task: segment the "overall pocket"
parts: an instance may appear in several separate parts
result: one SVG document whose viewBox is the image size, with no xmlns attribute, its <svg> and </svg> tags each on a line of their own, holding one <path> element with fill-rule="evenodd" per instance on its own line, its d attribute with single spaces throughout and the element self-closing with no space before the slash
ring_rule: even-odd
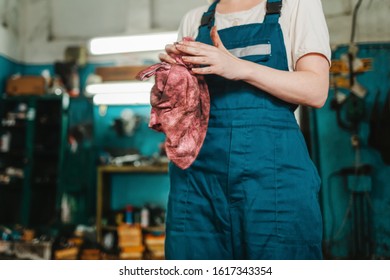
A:
<svg viewBox="0 0 390 280">
<path fill-rule="evenodd" d="M 277 167 L 278 229 L 278 234 L 283 240 L 301 243 L 317 243 L 321 241 L 322 235 L 322 218 L 318 200 L 319 185 L 315 168 L 309 156 L 306 145 L 302 141 L 300 129 L 284 129 L 280 132 L 280 136 L 277 141 L 277 154 L 276 159 Z"/>
</svg>

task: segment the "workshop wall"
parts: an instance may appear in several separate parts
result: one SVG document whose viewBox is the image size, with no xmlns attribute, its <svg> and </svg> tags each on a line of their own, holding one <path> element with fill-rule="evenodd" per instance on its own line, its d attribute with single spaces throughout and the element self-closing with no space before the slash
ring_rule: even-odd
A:
<svg viewBox="0 0 390 280">
<path fill-rule="evenodd" d="M 11 75 L 20 71 L 20 64 L 21 50 L 19 42 L 20 26 L 18 19 L 20 12 L 20 0 L 10 1 L 4 0 L 0 0 L 0 89 L 3 89 L 5 84 L 6 79 Z"/>
<path fill-rule="evenodd" d="M 20 65 L 16 62 L 13 60 L 8 58 L 0 53 L 0 88 L 3 89 L 5 85 L 6 79 L 8 79 L 9 76 L 20 71 Z M 1 36 L 0 39 L 1 41 Z"/>
<path fill-rule="evenodd" d="M 358 14 L 356 28 L 356 42 L 386 42 L 390 40 L 390 31 L 387 27 L 390 25 L 390 19 L 388 15 L 390 11 L 390 2 L 387 0 L 362 0 Z M 350 43 L 352 24 L 352 20 L 354 9 L 359 0 L 322 0 L 323 7 L 327 21 L 332 45 L 336 46 L 340 44 Z"/>
<path fill-rule="evenodd" d="M 139 154 L 143 157 L 148 158 L 159 155 L 161 146 L 165 138 L 163 134 L 151 130 L 148 126 L 150 110 L 150 106 L 94 106 L 94 139 L 97 150 L 102 157 L 107 156 L 106 152 L 112 156 L 122 156 L 128 154 Z M 111 176 L 112 198 L 111 204 L 114 209 L 122 209 L 128 204 L 140 207 L 146 204 L 151 204 L 156 205 L 165 209 L 169 188 L 169 182 L 167 174 L 128 174 L 130 175 L 122 174 L 121 175 Z M 115 129 L 115 120 L 121 119 L 122 114 L 130 111 L 137 120 L 137 124 L 129 134 L 122 134 Z"/>
<path fill-rule="evenodd" d="M 135 0 L 115 0 L 111 1 L 99 0 L 42 0 L 36 1 L 20 0 L 23 4 L 23 35 L 22 39 L 23 53 L 23 61 L 30 63 L 50 63 L 55 60 L 62 59 L 64 51 L 67 46 L 85 44 L 91 37 L 100 36 L 134 34 L 153 31 L 169 30 L 176 30 L 182 17 L 189 9 L 206 4 L 207 0 L 145 0 L 141 1 Z M 390 23 L 388 15 L 390 11 L 390 2 L 386 0 L 364 0 L 358 14 L 356 38 L 356 42 L 384 42 L 390 40 L 390 31 L 387 27 Z M 329 28 L 332 45 L 348 43 L 350 38 L 353 11 L 358 0 L 327 0 L 322 2 Z M 154 56 L 149 54 L 139 54 L 135 55 L 122 55 L 111 58 L 122 64 L 128 63 L 135 64 Z"/>
<path fill-rule="evenodd" d="M 33 1 L 21 0 L 13 1 L 1 0 L 0 4 L 11 3 L 7 5 L 20 8 L 16 11 L 24 17 L 8 17 L 14 19 L 19 18 L 17 31 L 21 34 L 19 40 L 21 44 L 13 44 L 13 40 L 7 40 L 0 42 L 0 46 L 6 41 L 11 52 L 16 52 L 18 57 L 23 61 L 30 64 L 52 63 L 54 61 L 63 59 L 65 47 L 76 45 L 85 45 L 91 37 L 101 36 L 135 34 L 146 32 L 177 29 L 182 16 L 190 9 L 207 3 L 207 0 L 188 0 L 184 2 L 179 0 L 115 0 L 111 1 L 99 0 L 45 0 Z M 390 3 L 386 0 L 373 0 L 369 1 L 363 1 L 358 12 L 355 42 L 385 42 L 390 40 L 390 30 L 386 27 L 390 25 L 390 19 L 387 15 L 390 11 Z M 352 26 L 352 17 L 357 0 L 328 0 L 322 2 L 330 33 L 331 42 L 333 46 L 349 43 Z M 92 62 L 111 61 L 117 64 L 138 65 L 156 58 L 156 53 L 143 53 L 89 58 Z M 171 8 L 175 7 L 174 13 Z"/>
<path fill-rule="evenodd" d="M 93 136 L 89 141 L 80 145 L 76 153 L 71 152 L 69 146 L 68 148 L 64 171 L 65 185 L 65 192 L 74 202 L 77 207 L 74 222 L 84 222 L 95 213 L 95 203 L 96 173 L 93 171 L 97 165 L 102 163 L 99 157 L 106 156 L 109 151 L 113 156 L 128 152 L 139 152 L 142 156 L 149 157 L 159 153 L 160 145 L 164 140 L 164 135 L 148 128 L 150 105 L 140 106 L 107 106 L 102 113 L 102 107 L 94 106 L 92 100 L 83 98 L 71 99 L 69 114 L 69 128 L 75 127 L 79 125 L 92 124 Z M 127 204 L 131 204 L 140 207 L 149 203 L 165 208 L 169 188 L 168 175 L 159 175 L 147 176 L 135 174 L 129 175 L 121 175 L 111 176 L 112 194 L 112 205 L 114 209 L 119 209 Z M 116 119 L 120 118 L 122 113 L 127 110 L 132 110 L 139 120 L 132 136 L 118 135 L 113 125 Z M 16 64 L 19 71 L 26 75 L 38 75 L 44 71 L 48 71 L 51 75 L 55 74 L 53 64 Z M 94 72 L 96 67 L 113 65 L 111 63 L 90 63 L 79 69 L 80 85 L 84 90 L 88 75 Z M 79 174 L 82 169 L 82 175 Z"/>
<path fill-rule="evenodd" d="M 4 54 L 27 63 L 40 64 L 62 59 L 66 47 L 72 45 L 84 45 L 91 37 L 98 36 L 121 35 L 163 30 L 175 30 L 185 12 L 192 8 L 205 4 L 207 0 L 188 0 L 184 1 L 176 0 L 115 0 L 111 1 L 99 0 L 40 0 L 36 1 L 22 0 L 0 0 L 0 9 L 2 13 L 2 18 L 6 19 L 6 29 L 4 29 L 4 21 L 0 29 L 0 53 Z M 387 27 L 390 23 L 388 15 L 390 11 L 390 3 L 386 0 L 373 0 L 362 2 L 357 23 L 356 42 L 384 42 L 390 40 L 390 31 Z M 322 2 L 329 28 L 332 45 L 348 43 L 350 39 L 353 11 L 358 0 L 327 0 Z M 122 64 L 137 64 L 155 55 L 153 54 L 140 54 L 136 55 L 124 55 L 112 57 L 96 58 L 98 60 L 112 60 Z M 174 13 L 171 8 L 175 7 Z"/>
<path fill-rule="evenodd" d="M 23 46 L 23 61 L 30 63 L 49 63 L 53 61 L 62 59 L 66 47 L 72 45 L 85 45 L 91 37 L 136 34 L 154 31 L 172 31 L 177 29 L 181 18 L 189 9 L 207 3 L 207 0 L 188 0 L 184 1 L 178 0 L 114 0 L 110 1 L 102 0 L 44 0 L 34 1 L 23 0 L 24 19 Z M 146 58 L 155 57 L 155 53 L 151 55 L 147 54 L 125 55 L 101 58 L 105 60 L 110 59 L 122 64 L 140 64 Z M 94 61 L 102 59 L 97 57 Z"/>
<path fill-rule="evenodd" d="M 12 1 L 8 0 L 0 0 L 0 54 L 12 59 L 16 60 L 20 60 L 22 47 L 20 45 L 21 31 L 22 33 L 20 18 L 22 10 L 21 0 L 16 0 Z"/>
<path fill-rule="evenodd" d="M 164 135 L 148 128 L 150 110 L 150 106 L 113 106 L 103 107 L 94 106 L 94 125 L 95 123 L 94 137 L 96 145 L 102 150 L 108 149 L 109 150 L 115 149 L 122 150 L 135 150 L 141 155 L 150 157 L 159 152 L 159 146 L 164 140 Z M 120 120 L 123 113 L 126 113 L 126 111 L 130 111 L 137 119 L 137 123 L 131 135 L 121 135 L 115 128 L 115 120 Z"/>
<path fill-rule="evenodd" d="M 132 0 L 115 0 L 111 1 L 99 0 L 40 0 L 36 1 L 20 0 L 20 12 L 23 16 L 19 23 L 22 29 L 18 44 L 22 47 L 18 57 L 23 63 L 18 64 L 19 72 L 26 75 L 38 75 L 45 71 L 54 74 L 53 62 L 64 60 L 64 52 L 67 46 L 75 46 L 86 45 L 89 39 L 96 36 L 120 35 L 141 33 L 153 31 L 169 31 L 177 29 L 181 18 L 188 9 L 207 3 L 202 0 L 181 1 L 177 0 L 161 0 L 157 1 L 149 0 L 140 1 Z M 146 106 L 134 108 L 140 119 L 140 123 L 133 137 L 118 136 L 112 126 L 114 120 L 118 118 L 123 110 L 134 109 L 129 106 L 109 106 L 103 116 L 99 107 L 92 107 L 92 119 L 94 130 L 93 142 L 89 148 L 81 149 L 77 152 L 86 156 L 76 155 L 68 151 L 68 158 L 90 157 L 90 150 L 94 151 L 97 159 L 89 163 L 95 165 L 99 163 L 99 156 L 108 148 L 119 150 L 136 150 L 146 157 L 159 152 L 159 145 L 164 139 L 163 134 L 154 132 L 147 127 L 150 106 Z M 113 208 L 120 208 L 129 203 L 141 206 L 147 203 L 151 203 L 165 208 L 169 186 L 167 175 L 146 176 L 130 175 L 111 176 L 113 189 L 112 202 Z M 65 171 L 67 180 L 65 184 L 67 195 L 76 200 L 78 222 L 85 221 L 88 215 L 93 215 L 94 203 L 94 193 L 84 180 L 79 180 L 81 176 L 73 176 L 82 170 L 85 176 L 89 177 L 93 176 L 88 165 L 81 166 L 70 161 Z M 157 53 L 144 53 L 90 58 L 87 65 L 79 69 L 81 91 L 83 92 L 88 75 L 94 72 L 96 66 L 119 65 L 136 65 L 153 63 L 157 61 Z M 90 118 L 85 110 L 86 104 L 82 101 L 78 102 L 72 101 L 70 112 L 70 126 L 85 122 L 82 118 Z M 175 6 L 175 13 L 170 11 Z M 131 185 L 131 189 L 123 187 Z"/>
<path fill-rule="evenodd" d="M 358 73 L 356 83 L 361 85 L 366 95 L 361 98 L 351 99 L 355 94 L 351 93 L 347 87 L 343 87 L 341 81 L 349 78 L 347 73 L 337 74 L 332 75 L 332 87 L 330 91 L 328 101 L 322 109 L 313 111 L 314 129 L 314 152 L 313 157 L 319 167 L 320 174 L 322 178 L 322 189 L 321 198 L 325 227 L 324 238 L 326 251 L 329 258 L 388 258 L 390 254 L 390 210 L 390 164 L 389 155 L 383 155 L 378 147 L 382 145 L 372 145 L 383 139 L 384 143 L 390 143 L 389 119 L 390 115 L 390 64 L 390 44 L 358 44 L 357 60 L 363 61 L 365 72 Z M 348 51 L 348 46 L 341 46 L 333 52 L 335 61 L 344 61 Z M 385 113 L 388 122 L 379 126 L 380 131 L 376 131 L 377 126 L 373 126 L 371 122 L 374 118 L 377 124 Z M 355 120 L 358 125 L 358 130 L 354 132 L 344 128 L 350 126 Z M 339 103 L 339 108 L 340 121 L 338 121 L 336 108 Z M 354 141 L 353 135 L 357 136 L 359 146 Z"/>
</svg>

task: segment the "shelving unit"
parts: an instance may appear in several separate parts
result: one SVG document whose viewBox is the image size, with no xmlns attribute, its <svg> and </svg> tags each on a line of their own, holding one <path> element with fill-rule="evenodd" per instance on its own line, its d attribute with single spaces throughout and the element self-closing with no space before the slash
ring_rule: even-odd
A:
<svg viewBox="0 0 390 280">
<path fill-rule="evenodd" d="M 97 195 L 96 222 L 97 240 L 100 244 L 102 241 L 102 229 L 114 229 L 116 228 L 103 226 L 102 221 L 103 217 L 110 211 L 110 207 L 109 203 L 111 190 L 107 182 L 110 175 L 119 173 L 126 174 L 148 173 L 149 174 L 163 174 L 168 172 L 168 164 L 160 164 L 162 165 L 150 166 L 142 166 L 138 167 L 132 166 L 115 166 L 109 165 L 99 166 L 97 172 Z"/>
<path fill-rule="evenodd" d="M 0 152 L 0 224 L 11 225 L 18 224 L 29 227 L 43 226 L 53 222 L 56 217 L 62 191 L 61 180 L 61 174 L 68 124 L 67 112 L 69 105 L 69 96 L 64 94 L 60 96 L 53 95 L 33 96 L 5 96 L 1 98 L 0 115 L 0 135 L 1 139 Z"/>
</svg>

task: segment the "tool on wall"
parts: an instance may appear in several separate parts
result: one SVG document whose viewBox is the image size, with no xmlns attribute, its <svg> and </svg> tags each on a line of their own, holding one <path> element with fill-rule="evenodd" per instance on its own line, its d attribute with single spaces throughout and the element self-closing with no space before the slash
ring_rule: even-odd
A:
<svg viewBox="0 0 390 280">
<path fill-rule="evenodd" d="M 367 91 L 358 81 L 356 76 L 360 73 L 364 73 L 357 69 L 361 69 L 363 64 L 361 60 L 357 58 L 358 48 L 355 44 L 351 44 L 348 50 L 348 54 L 343 56 L 341 59 L 342 62 L 346 62 L 348 71 L 345 73 L 340 70 L 340 75 L 345 75 L 348 79 L 348 86 L 341 91 L 335 81 L 334 86 L 334 97 L 331 103 L 331 109 L 336 111 L 337 122 L 340 128 L 349 132 L 351 136 L 350 141 L 352 147 L 355 153 L 355 159 L 353 164 L 357 169 L 361 164 L 360 152 L 361 142 L 359 132 L 361 124 L 366 119 L 366 101 Z"/>
<path fill-rule="evenodd" d="M 372 179 L 373 165 L 365 164 L 358 167 L 354 166 L 341 168 L 341 169 L 331 174 L 328 179 L 328 193 L 331 215 L 331 219 L 330 238 L 327 242 L 326 247 L 329 255 L 332 249 L 340 240 L 344 240 L 348 241 L 349 247 L 348 254 L 348 258 L 355 259 L 369 259 L 373 253 L 372 225 L 370 199 L 369 194 L 372 189 Z M 337 178 L 341 179 L 343 188 L 349 195 L 349 201 L 342 220 L 337 228 L 335 227 L 336 223 L 336 214 L 334 209 L 333 196 L 333 188 L 340 185 L 332 185 L 332 178 Z"/>
<path fill-rule="evenodd" d="M 335 214 L 332 218 L 331 239 L 331 243 L 336 242 L 344 230 L 346 225 L 350 223 L 350 232 L 346 237 L 349 242 L 349 253 L 351 258 L 356 259 L 362 259 L 370 257 L 372 253 L 372 234 L 370 230 L 371 218 L 371 212 L 367 198 L 372 188 L 372 178 L 373 166 L 368 164 L 363 164 L 361 158 L 361 148 L 362 144 L 361 133 L 361 125 L 367 118 L 366 98 L 369 92 L 358 81 L 357 76 L 368 70 L 369 59 L 362 59 L 358 57 L 359 49 L 355 42 L 356 28 L 358 11 L 363 1 L 359 0 L 356 4 L 353 11 L 351 35 L 347 53 L 341 56 L 338 67 L 332 74 L 340 76 L 333 77 L 334 97 L 331 103 L 331 109 L 336 111 L 337 121 L 340 128 L 349 132 L 351 137 L 350 142 L 354 152 L 354 159 L 351 165 L 343 168 L 331 174 L 328 179 L 328 185 L 329 196 L 330 200 L 334 191 L 331 186 L 331 179 L 335 176 L 342 179 L 343 185 L 349 196 L 348 206 L 345 212 L 344 218 L 337 231 L 334 230 Z"/>
<path fill-rule="evenodd" d="M 353 12 L 350 42 L 347 54 L 341 57 L 341 62 L 347 64 L 348 71 L 345 73 L 341 70 L 339 74 L 343 75 L 348 78 L 348 82 L 346 86 L 347 94 L 342 93 L 339 89 L 336 79 L 333 79 L 334 89 L 335 94 L 333 99 L 331 102 L 331 109 L 336 110 L 338 125 L 352 134 L 351 143 L 354 148 L 359 148 L 359 127 L 366 114 L 366 105 L 365 98 L 367 94 L 367 90 L 358 82 L 357 77 L 363 65 L 362 60 L 357 57 L 359 49 L 355 42 L 356 28 L 356 24 L 358 11 L 363 1 L 364 0 L 359 0 L 356 4 Z"/>
<path fill-rule="evenodd" d="M 74 62 L 62 62 L 58 61 L 54 63 L 54 67 L 55 75 L 60 78 L 60 81 L 71 97 L 78 97 L 80 92 L 79 83 L 78 65 Z"/>
<path fill-rule="evenodd" d="M 385 164 L 390 165 L 390 91 L 389 91 L 383 108 L 381 108 L 380 101 L 380 93 L 378 92 L 376 96 L 375 100 L 370 117 L 370 123 L 369 121 L 370 129 L 368 143 L 370 146 L 379 151 L 383 160 Z"/>
<path fill-rule="evenodd" d="M 119 136 L 126 136 L 130 137 L 133 136 L 141 121 L 141 117 L 134 112 L 134 111 L 130 109 L 126 109 L 121 112 L 121 113 L 120 117 L 115 119 L 114 120 L 113 127 L 118 135 Z"/>
</svg>

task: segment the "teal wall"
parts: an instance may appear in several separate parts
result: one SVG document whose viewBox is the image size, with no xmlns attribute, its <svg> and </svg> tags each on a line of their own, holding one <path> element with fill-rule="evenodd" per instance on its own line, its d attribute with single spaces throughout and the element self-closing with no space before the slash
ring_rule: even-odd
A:
<svg viewBox="0 0 390 280">
<path fill-rule="evenodd" d="M 15 61 L 1 54 L 0 55 L 0 89 L 1 93 L 3 93 L 5 88 L 6 82 L 9 76 L 21 72 L 21 65 Z"/>
<path fill-rule="evenodd" d="M 94 132 L 96 145 L 102 149 L 108 148 L 131 149 L 133 148 L 139 150 L 140 154 L 147 156 L 151 156 L 158 151 L 159 145 L 164 139 L 163 134 L 155 132 L 148 127 L 150 109 L 150 105 L 140 106 L 130 106 L 108 106 L 107 110 L 103 116 L 99 112 L 98 106 L 94 106 L 94 121 L 95 127 Z M 132 110 L 137 117 L 141 118 L 133 136 L 119 136 L 115 131 L 112 126 L 116 118 L 119 118 L 123 110 Z"/>
<path fill-rule="evenodd" d="M 351 143 L 351 133 L 337 126 L 336 112 L 331 109 L 331 102 L 335 95 L 335 89 L 330 90 L 327 104 L 320 110 L 314 111 L 312 118 L 314 122 L 314 148 L 316 152 L 314 157 L 322 178 L 322 205 L 325 228 L 324 233 L 324 246 L 329 258 L 353 258 L 353 228 L 354 206 L 358 206 L 357 201 L 353 199 L 353 194 L 349 189 L 356 187 L 367 188 L 367 192 L 357 193 L 362 197 L 363 205 L 368 212 L 369 222 L 366 226 L 371 238 L 366 245 L 371 247 L 372 257 L 377 258 L 390 258 L 390 167 L 384 163 L 378 151 L 371 147 L 368 143 L 370 129 L 369 120 L 376 94 L 380 94 L 381 108 L 384 108 L 384 103 L 387 95 L 390 90 L 390 44 L 366 44 L 359 46 L 358 58 L 369 58 L 373 59 L 372 70 L 357 76 L 358 81 L 366 88 L 368 93 L 364 100 L 366 110 L 358 132 L 361 142 L 361 146 L 357 154 Z M 347 184 L 337 172 L 342 168 L 354 166 L 359 156 L 361 164 L 370 164 L 373 169 L 371 176 L 358 176 Z M 348 51 L 347 47 L 339 47 L 333 54 L 333 58 L 337 60 Z M 344 89 L 338 89 L 346 94 L 350 94 Z"/>
<path fill-rule="evenodd" d="M 111 204 L 113 209 L 118 210 L 122 209 L 127 205 L 132 205 L 138 207 L 148 204 L 155 205 L 166 209 L 166 205 L 168 197 L 169 187 L 169 179 L 167 175 L 151 174 L 137 174 L 132 175 L 117 175 L 112 178 L 112 191 Z"/>
<path fill-rule="evenodd" d="M 71 99 L 69 114 L 69 122 L 70 126 L 88 123 L 93 123 L 93 139 L 84 143 L 79 148 L 78 153 L 72 153 L 68 148 L 65 163 L 65 190 L 75 203 L 76 213 L 75 222 L 85 222 L 95 214 L 96 189 L 96 167 L 99 163 L 99 157 L 106 149 L 121 149 L 138 150 L 142 156 L 152 156 L 159 151 L 159 144 L 164 141 L 164 135 L 148 129 L 148 118 L 150 111 L 150 106 L 109 106 L 103 117 L 99 112 L 99 108 L 93 105 L 91 99 L 81 98 Z M 120 209 L 129 204 L 140 207 L 149 203 L 165 208 L 169 189 L 169 182 L 167 174 L 151 175 L 134 174 L 130 175 L 120 174 L 111 176 L 112 197 L 111 197 L 112 209 Z M 5 82 L 9 75 L 18 72 L 25 75 L 40 75 L 43 70 L 48 70 L 53 76 L 55 67 L 51 64 L 20 64 L 0 56 L 0 87 L 4 89 Z M 132 137 L 118 135 L 112 127 L 115 118 L 119 118 L 121 113 L 124 109 L 132 109 L 140 118 L 140 122 L 135 133 Z M 84 89 L 88 75 L 94 72 L 96 67 L 111 65 L 113 63 L 104 63 L 102 64 L 89 64 L 79 69 L 80 81 L 80 88 Z"/>
<path fill-rule="evenodd" d="M 97 149 L 101 153 L 105 151 L 116 150 L 137 150 L 143 156 L 150 157 L 159 152 L 159 145 L 163 142 L 165 137 L 162 133 L 155 132 L 148 127 L 150 108 L 149 104 L 144 106 L 109 106 L 103 116 L 99 113 L 99 109 L 96 105 L 94 108 L 94 137 Z M 112 194 L 111 199 L 111 204 L 114 209 L 120 209 L 124 207 L 128 204 L 140 207 L 148 203 L 154 204 L 159 206 L 165 208 L 169 189 L 169 182 L 167 174 L 150 174 L 146 175 L 138 174 L 119 174 L 111 177 Z M 112 126 L 114 119 L 120 117 L 122 111 L 130 109 L 140 118 L 140 122 L 135 131 L 134 136 L 119 136 L 115 131 Z"/>
</svg>

